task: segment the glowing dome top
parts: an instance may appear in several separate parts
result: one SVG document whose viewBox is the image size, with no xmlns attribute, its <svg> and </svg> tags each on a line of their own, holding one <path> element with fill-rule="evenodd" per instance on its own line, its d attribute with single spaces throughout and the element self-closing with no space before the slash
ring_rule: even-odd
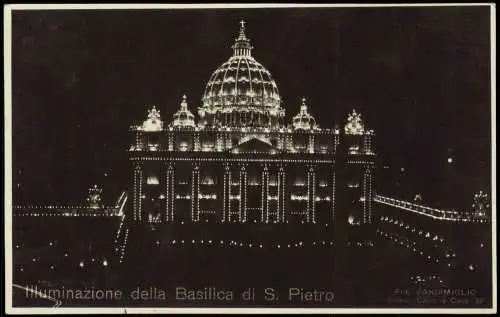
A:
<svg viewBox="0 0 500 317">
<path fill-rule="evenodd" d="M 141 128 L 143 131 L 150 132 L 162 131 L 163 127 L 163 122 L 161 119 L 160 114 L 160 110 L 157 110 L 155 106 L 153 106 L 151 110 L 148 110 L 148 117 L 143 123 Z"/>
<path fill-rule="evenodd" d="M 355 109 L 353 109 L 352 113 L 348 114 L 348 117 L 347 122 L 344 128 L 346 134 L 355 135 L 360 135 L 364 134 L 365 131 L 362 119 L 361 118 L 361 114 L 357 113 Z"/>
<path fill-rule="evenodd" d="M 251 55 L 252 47 L 245 33 L 245 21 L 240 21 L 241 25 L 239 33 L 232 48 L 234 53 L 229 59 L 213 72 L 206 86 L 202 100 L 203 105 L 199 108 L 200 124 L 219 126 L 268 126 L 281 124 L 281 120 L 284 116 L 284 111 L 281 107 L 281 100 L 276 83 L 269 72 Z"/>
<path fill-rule="evenodd" d="M 187 103 L 187 98 L 185 94 L 182 99 L 181 106 L 181 107 L 173 116 L 173 121 L 172 125 L 175 127 L 195 127 L 195 124 L 194 115 L 189 111 Z"/>
<path fill-rule="evenodd" d="M 300 110 L 300 111 L 297 115 L 293 117 L 292 123 L 294 130 L 309 130 L 317 128 L 317 126 L 316 122 L 314 118 L 308 111 L 305 98 L 302 99 L 302 104 Z"/>
</svg>

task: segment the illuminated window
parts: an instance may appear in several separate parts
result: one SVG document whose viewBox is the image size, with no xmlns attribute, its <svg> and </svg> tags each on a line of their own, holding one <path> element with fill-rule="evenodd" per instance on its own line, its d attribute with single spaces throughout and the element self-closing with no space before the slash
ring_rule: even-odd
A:
<svg viewBox="0 0 500 317">
<path fill-rule="evenodd" d="M 154 176 L 148 176 L 147 180 L 147 184 L 150 185 L 158 185 L 159 183 L 158 177 L 153 175 Z"/>
</svg>

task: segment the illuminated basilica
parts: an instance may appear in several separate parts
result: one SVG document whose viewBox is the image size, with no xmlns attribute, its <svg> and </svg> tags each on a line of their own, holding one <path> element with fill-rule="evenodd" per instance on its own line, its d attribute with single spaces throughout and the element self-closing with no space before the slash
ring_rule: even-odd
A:
<svg viewBox="0 0 500 317">
<path fill-rule="evenodd" d="M 241 26 L 232 48 L 232 56 L 212 73 L 205 88 L 196 116 L 190 109 L 187 98 L 183 96 L 178 109 L 171 120 L 162 117 L 156 106 L 149 109 L 145 122 L 132 125 L 133 140 L 129 150 L 129 158 L 133 166 L 133 180 L 131 220 L 138 222 L 182 224 L 195 223 L 253 223 L 274 225 L 281 224 L 315 224 L 335 228 L 336 223 L 348 226 L 362 226 L 373 222 L 372 207 L 374 195 L 374 170 L 375 156 L 373 144 L 374 132 L 365 127 L 360 114 L 352 109 L 342 129 L 319 128 L 305 98 L 286 108 L 299 110 L 289 123 L 285 118 L 285 110 L 277 85 L 270 72 L 253 57 L 251 42 L 245 33 L 245 23 L 241 21 Z"/>
</svg>

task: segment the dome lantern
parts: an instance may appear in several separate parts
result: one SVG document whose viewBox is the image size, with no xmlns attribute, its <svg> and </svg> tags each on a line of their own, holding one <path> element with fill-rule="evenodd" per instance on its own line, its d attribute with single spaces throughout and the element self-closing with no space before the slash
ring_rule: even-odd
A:
<svg viewBox="0 0 500 317">
<path fill-rule="evenodd" d="M 239 34 L 235 41 L 235 43 L 232 47 L 233 51 L 233 56 L 251 56 L 251 51 L 253 47 L 251 46 L 250 41 L 246 36 L 245 31 L 245 26 L 246 22 L 242 19 L 240 22 L 240 29 Z"/>
</svg>

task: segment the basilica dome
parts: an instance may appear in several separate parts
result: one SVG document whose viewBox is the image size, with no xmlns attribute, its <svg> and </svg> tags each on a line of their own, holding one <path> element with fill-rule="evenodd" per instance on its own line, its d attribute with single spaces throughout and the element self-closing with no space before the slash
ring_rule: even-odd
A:
<svg viewBox="0 0 500 317">
<path fill-rule="evenodd" d="M 202 100 L 202 106 L 198 110 L 202 124 L 225 126 L 269 126 L 279 124 L 284 116 L 284 111 L 281 107 L 281 100 L 277 85 L 269 71 L 251 55 L 252 47 L 245 33 L 245 26 L 242 20 L 240 31 L 232 47 L 233 55 L 213 72 L 206 86 Z"/>
</svg>

